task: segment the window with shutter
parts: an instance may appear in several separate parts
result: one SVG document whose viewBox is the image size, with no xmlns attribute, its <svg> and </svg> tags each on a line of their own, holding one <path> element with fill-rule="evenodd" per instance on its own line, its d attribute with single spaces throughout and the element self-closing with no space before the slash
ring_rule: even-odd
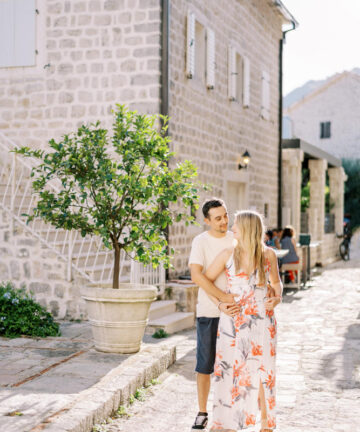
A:
<svg viewBox="0 0 360 432">
<path fill-rule="evenodd" d="M 236 99 L 236 52 L 234 47 L 230 46 L 229 45 L 228 52 L 228 97 L 230 101 L 235 101 Z"/>
<path fill-rule="evenodd" d="M 243 106 L 247 108 L 250 106 L 250 62 L 248 58 L 244 56 L 243 69 Z"/>
<path fill-rule="evenodd" d="M 35 0 L 0 0 L 0 67 L 13 67 L 34 66 L 36 57 L 35 26 L 36 13 L 35 8 Z"/>
<path fill-rule="evenodd" d="M 215 36 L 214 31 L 208 28 L 206 33 L 206 55 L 207 53 L 206 60 L 206 84 L 208 89 L 213 89 L 215 86 Z"/>
<path fill-rule="evenodd" d="M 193 12 L 189 12 L 187 18 L 187 40 L 186 63 L 186 74 L 189 79 L 193 79 L 195 72 L 195 16 Z"/>
<path fill-rule="evenodd" d="M 197 20 L 195 20 L 195 77 L 200 83 L 205 84 L 206 72 L 206 31 L 204 26 Z"/>
<path fill-rule="evenodd" d="M 240 54 L 236 52 L 236 101 L 241 102 L 243 98 L 243 60 Z"/>
<path fill-rule="evenodd" d="M 270 118 L 270 76 L 268 72 L 264 71 L 262 73 L 262 90 L 261 111 L 261 115 L 265 120 L 269 120 Z"/>
<path fill-rule="evenodd" d="M 330 138 L 331 136 L 331 122 L 321 122 L 320 125 L 320 138 L 322 139 L 326 138 Z"/>
</svg>

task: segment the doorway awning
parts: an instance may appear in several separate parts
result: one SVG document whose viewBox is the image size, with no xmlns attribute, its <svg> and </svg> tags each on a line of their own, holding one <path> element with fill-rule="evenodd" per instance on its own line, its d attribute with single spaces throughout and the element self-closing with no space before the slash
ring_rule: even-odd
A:
<svg viewBox="0 0 360 432">
<path fill-rule="evenodd" d="M 342 161 L 334 156 L 317 147 L 302 140 L 297 138 L 287 139 L 282 140 L 282 149 L 301 149 L 304 153 L 304 159 L 322 159 L 327 160 L 329 167 L 342 167 Z"/>
</svg>

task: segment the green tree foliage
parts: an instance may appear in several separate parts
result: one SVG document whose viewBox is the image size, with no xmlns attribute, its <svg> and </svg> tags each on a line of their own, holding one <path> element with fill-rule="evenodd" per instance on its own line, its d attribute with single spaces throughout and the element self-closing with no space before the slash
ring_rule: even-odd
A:
<svg viewBox="0 0 360 432">
<path fill-rule="evenodd" d="M 23 289 L 16 290 L 11 283 L 0 283 L 0 335 L 11 338 L 23 335 L 36 337 L 56 336 L 60 335 L 59 325 L 54 320 L 52 316 L 44 307 L 39 304 Z"/>
<path fill-rule="evenodd" d="M 137 260 L 145 264 L 152 264 L 155 268 L 161 261 L 168 267 L 170 260 L 168 246 L 165 230 L 175 222 L 185 221 L 187 225 L 196 222 L 189 209 L 198 208 L 199 190 L 202 186 L 196 181 L 197 169 L 190 161 L 184 161 L 171 168 L 168 163 L 173 155 L 169 150 L 170 139 L 167 135 L 167 118 L 160 116 L 141 115 L 117 104 L 111 136 L 98 122 L 89 126 L 83 125 L 74 133 L 65 136 L 59 141 L 51 140 L 49 144 L 52 151 L 32 150 L 24 146 L 16 152 L 27 157 L 36 157 L 39 161 L 39 165 L 33 169 L 33 188 L 39 199 L 31 215 L 27 215 L 29 222 L 38 216 L 58 228 L 69 230 L 79 230 L 82 236 L 91 235 L 101 236 L 104 246 L 114 250 L 113 288 L 118 288 L 119 278 L 120 250 L 134 254 Z M 55 179 L 59 180 L 61 185 L 58 193 L 48 187 L 49 183 Z M 172 208 L 180 209 L 175 212 Z M 156 127 L 159 122 L 162 126 Z"/>
<path fill-rule="evenodd" d="M 343 159 L 342 163 L 346 174 L 348 178 L 345 184 L 345 213 L 349 213 L 351 216 L 351 225 L 353 229 L 354 229 L 360 226 L 360 159 Z"/>
</svg>

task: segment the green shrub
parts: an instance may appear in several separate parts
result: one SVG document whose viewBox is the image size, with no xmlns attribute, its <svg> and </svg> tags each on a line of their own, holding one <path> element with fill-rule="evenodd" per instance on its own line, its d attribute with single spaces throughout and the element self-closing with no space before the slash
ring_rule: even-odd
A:
<svg viewBox="0 0 360 432">
<path fill-rule="evenodd" d="M 167 338 L 169 335 L 164 329 L 160 328 L 156 330 L 152 336 L 154 338 L 159 339 L 163 338 Z"/>
<path fill-rule="evenodd" d="M 0 284 L 0 335 L 11 338 L 18 337 L 22 335 L 37 337 L 57 336 L 60 335 L 59 324 L 55 322 L 52 316 L 44 307 L 39 304 L 23 289 L 15 289 L 11 283 L 8 282 Z"/>
</svg>

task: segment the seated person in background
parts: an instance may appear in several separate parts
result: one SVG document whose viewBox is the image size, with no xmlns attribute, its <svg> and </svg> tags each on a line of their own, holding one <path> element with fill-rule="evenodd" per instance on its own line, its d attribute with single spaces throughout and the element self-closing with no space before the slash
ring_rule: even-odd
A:
<svg viewBox="0 0 360 432">
<path fill-rule="evenodd" d="M 267 230 L 265 234 L 265 244 L 270 247 L 275 248 L 275 243 L 273 239 L 273 231 L 269 230 Z"/>
<path fill-rule="evenodd" d="M 272 230 L 273 234 L 273 238 L 274 244 L 277 249 L 281 249 L 281 246 L 280 241 L 283 231 L 281 228 L 277 228 Z"/>
<path fill-rule="evenodd" d="M 297 254 L 295 232 L 294 228 L 288 225 L 283 231 L 281 238 L 281 249 L 286 249 L 290 252 L 281 259 L 281 264 L 299 263 L 299 257 Z M 295 274 L 298 271 L 288 271 L 288 275 L 291 283 L 295 281 Z"/>
</svg>

